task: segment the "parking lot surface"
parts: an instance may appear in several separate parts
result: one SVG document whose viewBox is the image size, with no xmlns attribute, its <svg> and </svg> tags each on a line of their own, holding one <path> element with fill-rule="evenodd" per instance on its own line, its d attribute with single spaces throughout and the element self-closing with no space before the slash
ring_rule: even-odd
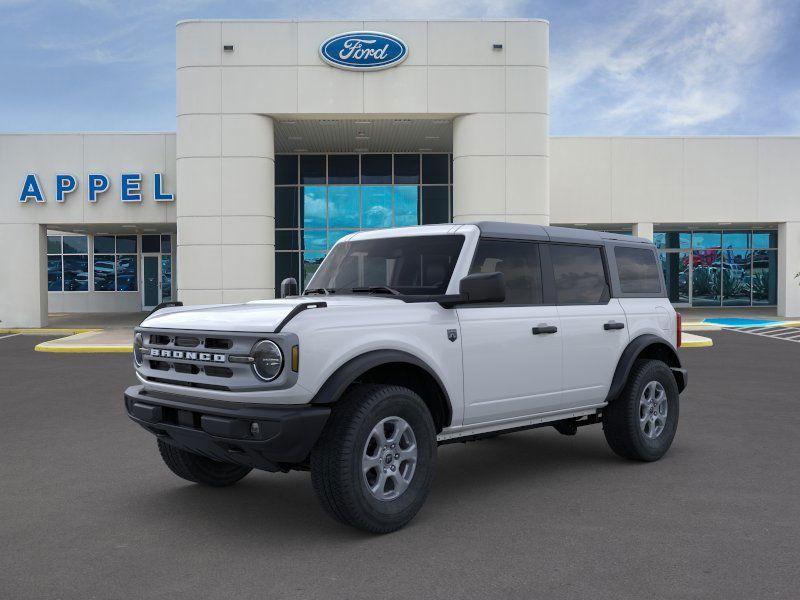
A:
<svg viewBox="0 0 800 600">
<path fill-rule="evenodd" d="M 129 355 L 54 355 L 31 351 L 42 338 L 23 336 L 0 339 L 0 541 L 0 598 L 40 598 L 459 598 L 798 598 L 800 553 L 800 344 L 724 331 L 711 334 L 715 347 L 681 351 L 690 375 L 689 389 L 682 395 L 680 424 L 673 447 L 663 460 L 650 464 L 629 463 L 611 454 L 599 426 L 583 428 L 572 438 L 548 428 L 440 448 L 437 478 L 427 504 L 407 528 L 388 536 L 375 537 L 338 525 L 326 516 L 314 498 L 308 473 L 272 474 L 254 472 L 230 489 L 208 489 L 177 479 L 160 461 L 153 437 L 129 421 L 122 406 L 122 389 L 135 382 Z"/>
</svg>

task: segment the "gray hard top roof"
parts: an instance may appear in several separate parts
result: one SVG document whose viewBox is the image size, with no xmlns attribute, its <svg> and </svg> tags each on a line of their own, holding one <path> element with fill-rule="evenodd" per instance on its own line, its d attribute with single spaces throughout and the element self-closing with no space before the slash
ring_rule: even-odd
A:
<svg viewBox="0 0 800 600">
<path fill-rule="evenodd" d="M 608 241 L 614 241 L 653 244 L 649 240 L 631 235 L 619 234 L 583 229 L 562 227 L 487 221 L 466 223 L 478 226 L 482 236 L 495 238 L 518 239 L 600 245 Z"/>
</svg>

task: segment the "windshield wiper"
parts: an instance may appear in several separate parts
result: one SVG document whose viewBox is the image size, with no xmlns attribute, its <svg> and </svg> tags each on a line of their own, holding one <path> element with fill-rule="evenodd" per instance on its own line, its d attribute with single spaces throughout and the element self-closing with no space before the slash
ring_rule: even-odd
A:
<svg viewBox="0 0 800 600">
<path fill-rule="evenodd" d="M 313 288 L 305 290 L 304 295 L 313 295 L 315 294 L 330 295 L 335 293 L 335 289 L 331 289 L 322 287 L 324 288 Z"/>
<path fill-rule="evenodd" d="M 385 286 L 370 286 L 366 287 L 356 287 L 351 289 L 351 293 L 376 293 L 374 294 L 386 293 L 394 295 L 400 295 L 400 292 L 391 287 Z"/>
</svg>

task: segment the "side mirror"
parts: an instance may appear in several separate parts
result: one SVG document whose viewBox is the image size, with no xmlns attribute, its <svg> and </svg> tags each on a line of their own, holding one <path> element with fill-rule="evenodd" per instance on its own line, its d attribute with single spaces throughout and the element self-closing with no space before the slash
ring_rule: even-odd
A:
<svg viewBox="0 0 800 600">
<path fill-rule="evenodd" d="M 295 278 L 289 277 L 282 280 L 280 287 L 280 297 L 284 298 L 288 296 L 298 296 L 298 284 Z"/>
<path fill-rule="evenodd" d="M 459 289 L 460 294 L 463 298 L 463 303 L 473 304 L 476 303 L 497 303 L 505 301 L 505 283 L 503 274 L 499 272 L 493 272 L 491 273 L 477 273 L 471 274 L 461 279 Z"/>
</svg>

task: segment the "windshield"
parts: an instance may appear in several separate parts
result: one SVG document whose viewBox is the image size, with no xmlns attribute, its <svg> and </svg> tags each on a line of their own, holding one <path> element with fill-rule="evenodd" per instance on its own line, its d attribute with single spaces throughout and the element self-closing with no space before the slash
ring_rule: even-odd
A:
<svg viewBox="0 0 800 600">
<path fill-rule="evenodd" d="M 345 242 L 337 244 L 325 259 L 307 286 L 306 292 L 333 293 L 347 293 L 362 292 L 413 295 L 445 295 L 450 278 L 464 242 L 464 237 L 459 235 L 429 235 L 408 237 L 393 237 Z"/>
</svg>

